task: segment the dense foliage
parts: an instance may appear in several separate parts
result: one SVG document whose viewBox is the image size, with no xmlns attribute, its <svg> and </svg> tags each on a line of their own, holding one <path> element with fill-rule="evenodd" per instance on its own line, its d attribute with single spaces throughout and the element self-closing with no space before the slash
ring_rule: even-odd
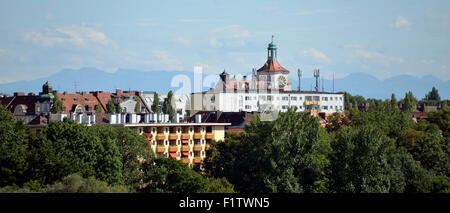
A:
<svg viewBox="0 0 450 213">
<path fill-rule="evenodd" d="M 12 114 L 0 104 L 0 188 L 0 192 L 234 192 L 233 186 L 225 179 L 207 178 L 191 169 L 184 163 L 173 159 L 161 158 L 155 158 L 147 139 L 139 134 L 134 130 L 124 127 L 113 127 L 105 125 L 84 126 L 66 118 L 63 122 L 55 121 L 46 126 L 40 134 L 34 137 L 22 122 L 16 122 Z"/>
<path fill-rule="evenodd" d="M 227 135 L 226 143 L 213 143 L 212 149 L 207 152 L 208 159 L 204 163 L 206 173 L 212 177 L 225 178 L 231 182 L 238 191 L 250 193 L 257 192 L 310 192 L 391 193 L 414 192 L 450 192 L 450 150 L 448 130 L 450 110 L 446 109 L 430 113 L 428 121 L 424 120 L 414 123 L 408 111 L 400 111 L 397 107 L 395 101 L 388 100 L 384 101 L 374 101 L 367 110 L 359 111 L 356 107 L 328 118 L 325 128 L 321 126 L 319 119 L 312 116 L 307 112 L 299 113 L 292 109 L 280 114 L 276 121 L 261 121 L 258 117 L 252 121 L 244 133 Z"/>
</svg>

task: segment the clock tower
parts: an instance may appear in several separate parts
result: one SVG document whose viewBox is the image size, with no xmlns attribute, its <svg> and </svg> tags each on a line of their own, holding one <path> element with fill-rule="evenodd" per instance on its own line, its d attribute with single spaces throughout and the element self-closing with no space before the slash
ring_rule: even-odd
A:
<svg viewBox="0 0 450 213">
<path fill-rule="evenodd" d="M 267 60 L 263 67 L 257 70 L 257 77 L 259 81 L 264 81 L 267 89 L 278 90 L 280 89 L 285 90 L 290 90 L 290 82 L 288 81 L 288 77 L 289 71 L 280 65 L 277 60 L 277 46 L 273 42 L 273 35 L 272 40 L 268 45 L 267 52 Z"/>
</svg>

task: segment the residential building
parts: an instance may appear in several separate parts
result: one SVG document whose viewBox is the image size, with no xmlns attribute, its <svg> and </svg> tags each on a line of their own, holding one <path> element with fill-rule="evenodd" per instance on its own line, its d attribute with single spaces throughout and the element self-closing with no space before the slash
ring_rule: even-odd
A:
<svg viewBox="0 0 450 213">
<path fill-rule="evenodd" d="M 231 78 L 225 70 L 220 74 L 220 78 L 216 85 L 208 91 L 192 93 L 190 98 L 191 104 L 191 115 L 201 111 L 211 111 L 238 112 L 242 111 L 251 112 L 255 111 L 262 112 L 269 110 L 285 111 L 290 107 L 296 107 L 298 111 L 310 110 L 314 112 L 323 112 L 328 114 L 344 110 L 344 98 L 343 94 L 320 91 L 318 89 L 318 85 L 316 85 L 316 91 L 299 91 L 291 90 L 291 84 L 288 80 L 289 71 L 280 65 L 277 59 L 277 48 L 273 41 L 268 45 L 267 54 L 267 61 L 259 70 L 253 69 L 251 80 L 244 76 L 242 80 Z M 318 72 L 316 77 L 318 81 Z"/>
</svg>

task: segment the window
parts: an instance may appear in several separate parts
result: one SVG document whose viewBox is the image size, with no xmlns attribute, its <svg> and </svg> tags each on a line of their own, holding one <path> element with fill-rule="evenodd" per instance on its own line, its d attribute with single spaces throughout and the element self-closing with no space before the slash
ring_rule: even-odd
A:
<svg viewBox="0 0 450 213">
<path fill-rule="evenodd" d="M 107 98 L 104 98 L 104 101 L 107 101 Z"/>
<path fill-rule="evenodd" d="M 299 97 L 299 100 L 302 100 L 302 97 Z"/>
<path fill-rule="evenodd" d="M 333 97 L 330 97 L 330 101 L 333 101 Z"/>
<path fill-rule="evenodd" d="M 291 96 L 291 101 L 297 101 L 297 97 Z"/>
<path fill-rule="evenodd" d="M 65 98 L 61 98 L 62 101 L 65 101 Z"/>
<path fill-rule="evenodd" d="M 210 99 L 213 104 L 215 101 L 215 96 L 212 96 Z"/>
<path fill-rule="evenodd" d="M 206 132 L 208 133 L 212 133 L 212 128 L 213 127 L 209 126 L 207 127 L 206 128 Z"/>
<path fill-rule="evenodd" d="M 327 110 L 328 110 L 328 106 L 322 106 L 322 109 Z"/>
<path fill-rule="evenodd" d="M 285 110 L 289 107 L 287 105 L 283 105 L 282 108 L 284 110 Z"/>
<path fill-rule="evenodd" d="M 89 101 L 89 99 L 87 98 L 85 98 L 85 101 Z"/>
<path fill-rule="evenodd" d="M 320 99 L 320 97 L 318 96 L 313 96 L 313 100 L 315 101 L 319 101 Z"/>
<path fill-rule="evenodd" d="M 268 101 L 272 101 L 272 96 L 268 95 L 267 98 Z"/>
<path fill-rule="evenodd" d="M 259 96 L 259 101 L 265 101 L 266 100 L 266 96 Z"/>
<path fill-rule="evenodd" d="M 252 99 L 251 98 L 250 96 L 245 96 L 245 100 L 247 101 Z"/>
<path fill-rule="evenodd" d="M 322 101 L 328 101 L 328 97 L 322 97 Z"/>
<path fill-rule="evenodd" d="M 305 99 L 307 101 L 312 101 L 312 96 L 306 96 Z"/>
<path fill-rule="evenodd" d="M 200 139 L 195 139 L 194 141 L 194 145 L 201 145 L 201 143 Z"/>
<path fill-rule="evenodd" d="M 245 109 L 251 109 L 251 106 L 249 105 L 245 105 Z"/>
<path fill-rule="evenodd" d="M 333 106 L 331 104 L 330 109 L 333 109 Z"/>
<path fill-rule="evenodd" d="M 302 109 L 302 108 L 301 104 L 299 107 L 298 105 L 298 109 Z"/>
<path fill-rule="evenodd" d="M 339 100 L 342 100 L 342 97 L 340 97 Z"/>
<path fill-rule="evenodd" d="M 290 99 L 286 96 L 283 96 L 282 99 L 282 101 L 288 101 Z"/>
</svg>

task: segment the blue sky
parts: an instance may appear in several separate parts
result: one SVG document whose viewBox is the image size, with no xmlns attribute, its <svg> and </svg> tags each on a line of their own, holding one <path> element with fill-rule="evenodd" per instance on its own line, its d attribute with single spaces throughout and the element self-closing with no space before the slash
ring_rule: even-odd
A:
<svg viewBox="0 0 450 213">
<path fill-rule="evenodd" d="M 215 74 L 225 69 L 232 74 L 244 74 L 262 66 L 266 59 L 266 48 L 273 34 L 278 48 L 278 61 L 289 70 L 294 78 L 296 68 L 302 68 L 305 77 L 312 77 L 313 69 L 320 68 L 325 77 L 330 79 L 333 72 L 338 79 L 354 72 L 364 72 L 381 79 L 404 74 L 416 76 L 433 75 L 444 80 L 450 80 L 450 1 L 421 1 L 417 0 L 375 1 L 297 1 L 99 1 L 30 1 L 8 1 L 2 0 L 0 6 L 0 83 L 35 79 L 48 76 L 65 68 L 93 67 L 113 73 L 120 68 L 146 71 L 157 70 L 180 70 L 193 71 L 193 66 L 201 65 L 206 73 Z"/>
</svg>

